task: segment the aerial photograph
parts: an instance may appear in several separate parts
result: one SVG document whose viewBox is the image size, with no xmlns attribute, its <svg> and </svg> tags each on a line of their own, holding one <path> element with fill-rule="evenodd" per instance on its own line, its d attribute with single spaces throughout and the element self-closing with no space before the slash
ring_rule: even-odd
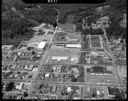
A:
<svg viewBox="0 0 128 101">
<path fill-rule="evenodd" d="M 27 100 L 31 99 L 42 100 L 127 100 L 127 85 L 126 42 L 126 26 L 127 22 L 126 5 L 126 0 L 102 0 L 105 2 L 99 3 L 57 3 L 57 0 L 46 0 L 48 3 L 27 3 L 21 0 L 2 0 L 2 14 L 1 12 L 2 20 L 2 28 L 1 32 L 2 46 L 2 71 L 1 75 L 2 79 L 1 85 L 2 89 L 2 99 L 22 99 Z"/>
</svg>

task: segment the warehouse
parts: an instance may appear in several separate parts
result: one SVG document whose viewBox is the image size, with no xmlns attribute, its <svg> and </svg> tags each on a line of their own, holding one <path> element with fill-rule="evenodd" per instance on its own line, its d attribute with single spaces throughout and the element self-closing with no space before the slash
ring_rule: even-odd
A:
<svg viewBox="0 0 128 101">
<path fill-rule="evenodd" d="M 68 57 L 64 56 L 54 56 L 50 58 L 58 61 L 64 60 L 68 60 Z"/>
<path fill-rule="evenodd" d="M 81 44 L 66 44 L 66 48 L 81 48 Z"/>
<path fill-rule="evenodd" d="M 46 43 L 47 42 L 43 41 L 39 43 L 37 48 L 40 49 L 44 49 L 46 45 Z"/>
</svg>

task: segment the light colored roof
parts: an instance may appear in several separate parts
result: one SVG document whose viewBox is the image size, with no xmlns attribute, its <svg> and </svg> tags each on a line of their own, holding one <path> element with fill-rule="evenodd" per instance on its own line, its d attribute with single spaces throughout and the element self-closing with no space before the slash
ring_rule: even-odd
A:
<svg viewBox="0 0 128 101">
<path fill-rule="evenodd" d="M 38 70 L 38 68 L 33 68 L 32 72 L 33 71 L 34 72 Z"/>
<path fill-rule="evenodd" d="M 28 69 L 31 70 L 33 69 L 33 65 L 30 65 Z"/>
<path fill-rule="evenodd" d="M 100 91 L 98 89 L 97 94 L 98 95 L 100 95 Z"/>
<path fill-rule="evenodd" d="M 16 89 L 21 89 L 24 83 L 21 83 L 16 85 Z"/>
<path fill-rule="evenodd" d="M 71 87 L 67 87 L 67 92 L 71 92 L 72 91 Z"/>
<path fill-rule="evenodd" d="M 66 47 L 77 48 L 81 48 L 81 44 L 66 44 Z"/>
<path fill-rule="evenodd" d="M 91 52 L 91 55 L 97 56 L 99 54 L 96 52 Z"/>
<path fill-rule="evenodd" d="M 45 77 L 49 77 L 51 75 L 49 74 L 45 74 Z"/>
<path fill-rule="evenodd" d="M 71 57 L 71 61 L 78 61 L 78 57 Z"/>
<path fill-rule="evenodd" d="M 53 56 L 51 59 L 63 60 L 67 60 L 69 58 L 65 56 Z"/>
<path fill-rule="evenodd" d="M 39 49 L 43 49 L 45 47 L 46 43 L 47 42 L 43 41 L 39 43 L 38 48 Z"/>
</svg>

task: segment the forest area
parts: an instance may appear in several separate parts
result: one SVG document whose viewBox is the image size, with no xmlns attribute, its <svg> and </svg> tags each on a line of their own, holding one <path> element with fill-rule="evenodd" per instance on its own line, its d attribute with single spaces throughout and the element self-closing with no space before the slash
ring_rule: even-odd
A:
<svg viewBox="0 0 128 101">
<path fill-rule="evenodd" d="M 55 24 L 56 20 L 57 11 L 54 9 L 59 9 L 61 14 L 60 15 L 59 22 L 61 23 L 65 23 L 66 19 L 67 16 L 71 14 L 72 15 L 73 13 L 74 18 L 72 19 L 74 19 L 73 23 L 77 24 L 80 28 L 81 27 L 80 22 L 81 24 L 81 18 L 85 16 L 87 16 L 93 14 L 93 12 L 90 12 L 90 6 L 92 9 L 96 7 L 101 5 L 89 5 L 89 4 L 85 6 L 83 3 L 83 5 L 77 4 L 76 5 L 68 4 L 63 5 L 61 4 L 52 5 L 48 4 L 27 4 L 23 2 L 20 0 L 13 0 L 13 3 L 12 0 L 2 0 L 2 44 L 12 44 L 17 45 L 20 41 L 24 40 L 28 40 L 32 37 L 34 32 L 30 29 L 42 23 L 43 22 L 53 24 Z M 107 36 L 109 36 L 115 33 L 115 32 L 119 32 L 116 34 L 120 35 L 120 33 L 123 33 L 123 37 L 126 33 L 125 34 L 125 29 L 121 28 L 117 25 L 117 20 L 119 20 L 120 19 L 119 13 L 118 13 L 114 15 L 118 16 L 116 17 L 112 17 L 113 21 L 112 27 L 108 31 L 110 35 Z M 120 9 L 124 9 L 126 6 L 126 0 L 108 0 L 107 4 L 111 4 L 116 8 Z M 118 31 L 114 31 L 117 29 L 118 29 Z M 114 12 L 116 11 L 111 11 Z"/>
</svg>

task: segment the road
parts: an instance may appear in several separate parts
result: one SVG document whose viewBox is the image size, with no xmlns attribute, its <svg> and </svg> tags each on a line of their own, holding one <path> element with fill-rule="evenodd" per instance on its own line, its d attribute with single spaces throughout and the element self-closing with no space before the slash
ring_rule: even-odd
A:
<svg viewBox="0 0 128 101">
<path fill-rule="evenodd" d="M 38 69 L 36 72 L 32 81 L 32 85 L 33 84 L 36 82 L 36 79 L 38 75 L 39 74 L 41 69 L 43 66 L 43 62 L 45 55 L 46 51 L 45 51 L 41 59 L 39 68 Z M 59 18 L 60 14 L 60 11 L 57 9 L 56 9 L 58 13 L 56 21 L 57 25 L 58 23 Z M 53 34 L 52 41 L 55 34 L 57 31 L 57 27 L 56 27 L 54 32 Z M 49 44 L 52 44 L 52 42 L 51 40 Z M 30 97 L 32 93 L 33 92 L 31 92 Z"/>
<path fill-rule="evenodd" d="M 38 24 L 40 23 L 32 19 L 26 18 L 24 15 L 17 11 L 18 10 L 14 7 L 11 7 L 11 10 L 18 15 L 23 19 L 24 19 L 36 24 L 36 25 L 40 25 Z"/>
<path fill-rule="evenodd" d="M 77 85 L 82 86 L 89 85 L 102 86 L 111 86 L 122 87 L 126 87 L 126 85 L 122 84 L 123 85 L 117 84 L 109 84 L 105 83 L 107 84 L 103 83 L 105 84 L 101 83 L 92 83 L 78 82 L 58 82 L 54 81 L 56 82 L 50 81 L 37 80 L 36 82 L 33 82 L 33 84 L 40 84 L 45 83 L 57 85 L 56 84 L 70 85 Z"/>
<path fill-rule="evenodd" d="M 116 60 L 110 48 L 110 44 L 108 40 L 106 29 L 105 30 L 104 26 L 102 22 L 102 28 L 101 28 L 104 33 L 104 34 L 106 41 L 109 52 L 111 57 L 113 61 L 113 66 L 114 64 L 116 72 L 117 76 L 119 85 L 120 84 L 122 84 L 122 81 L 119 75 L 117 68 L 118 68 L 115 62 Z"/>
</svg>

